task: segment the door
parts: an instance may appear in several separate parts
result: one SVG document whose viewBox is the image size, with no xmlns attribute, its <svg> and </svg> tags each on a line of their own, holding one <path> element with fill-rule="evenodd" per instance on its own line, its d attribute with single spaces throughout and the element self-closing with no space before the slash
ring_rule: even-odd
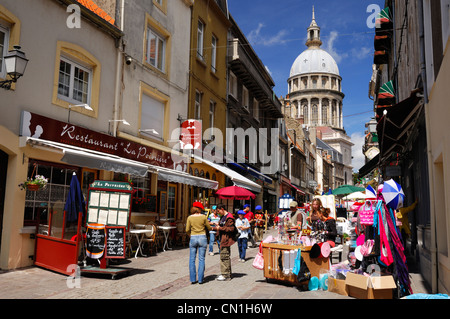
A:
<svg viewBox="0 0 450 319">
<path fill-rule="evenodd" d="M 8 158 L 8 154 L 0 150 L 0 248 L 1 246 L 2 230 L 3 220 L 4 200 L 5 200 L 6 178 L 7 174 Z"/>
</svg>

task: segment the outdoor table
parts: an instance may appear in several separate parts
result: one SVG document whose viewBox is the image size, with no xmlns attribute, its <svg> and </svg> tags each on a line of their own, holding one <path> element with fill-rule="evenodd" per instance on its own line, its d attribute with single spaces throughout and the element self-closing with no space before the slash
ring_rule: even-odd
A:
<svg viewBox="0 0 450 319">
<path fill-rule="evenodd" d="M 283 251 L 288 250 L 296 250 L 301 249 L 301 257 L 305 262 L 308 267 L 312 277 L 314 276 L 320 278 L 321 271 L 329 271 L 329 258 L 310 258 L 310 253 L 311 247 L 281 244 L 282 243 L 263 243 L 262 247 L 264 259 L 264 276 L 268 282 L 271 279 L 295 285 L 303 285 L 308 284 L 308 281 L 300 283 L 297 281 L 297 277 L 294 273 L 285 274 L 278 266 L 278 258 Z"/>
<path fill-rule="evenodd" d="M 167 249 L 171 250 L 172 248 L 169 247 L 168 243 L 168 239 L 170 232 L 170 230 L 175 229 L 176 229 L 176 226 L 158 226 L 158 229 L 161 229 L 163 232 L 165 240 L 163 247 L 163 251 L 167 251 L 165 249 L 167 246 Z"/>
<path fill-rule="evenodd" d="M 139 251 L 141 252 L 141 256 L 145 257 L 147 256 L 142 253 L 142 249 L 141 245 L 144 237 L 146 233 L 151 233 L 152 231 L 152 229 L 131 229 L 130 232 L 131 233 L 135 235 L 138 243 L 138 246 L 136 250 L 135 257 L 136 259 Z"/>
</svg>

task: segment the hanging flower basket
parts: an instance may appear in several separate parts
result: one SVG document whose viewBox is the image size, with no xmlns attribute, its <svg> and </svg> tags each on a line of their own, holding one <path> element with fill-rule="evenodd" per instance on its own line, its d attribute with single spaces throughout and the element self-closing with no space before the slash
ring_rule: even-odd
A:
<svg viewBox="0 0 450 319">
<path fill-rule="evenodd" d="M 24 182 L 18 185 L 23 190 L 25 189 L 29 191 L 37 191 L 46 187 L 48 183 L 48 179 L 41 175 L 37 175 L 32 179 L 28 178 L 27 181 Z"/>
</svg>

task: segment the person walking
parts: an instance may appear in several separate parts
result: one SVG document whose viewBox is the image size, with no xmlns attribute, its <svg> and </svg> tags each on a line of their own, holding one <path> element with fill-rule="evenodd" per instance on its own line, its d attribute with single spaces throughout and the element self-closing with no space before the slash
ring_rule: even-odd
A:
<svg viewBox="0 0 450 319">
<path fill-rule="evenodd" d="M 211 212 L 208 217 L 208 221 L 212 227 L 218 226 L 221 218 L 217 213 L 216 208 L 217 210 L 217 206 L 213 206 Z M 210 231 L 209 250 L 209 255 L 214 255 L 213 249 L 214 243 L 215 242 L 217 242 L 218 248 L 220 253 L 220 241 L 218 236 L 216 236 L 216 231 L 212 230 Z"/>
<path fill-rule="evenodd" d="M 222 216 L 218 226 L 213 227 L 212 229 L 218 232 L 216 235 L 220 236 L 220 265 L 221 275 L 217 276 L 217 280 L 222 281 L 227 281 L 231 280 L 231 246 L 236 242 L 234 238 L 235 234 L 237 230 L 235 223 L 235 219 L 233 215 L 225 210 L 225 205 L 221 204 L 218 207 Z"/>
<path fill-rule="evenodd" d="M 236 221 L 236 228 L 238 229 L 239 233 L 238 241 L 239 259 L 241 262 L 245 262 L 246 251 L 247 249 L 248 238 L 250 230 L 250 226 L 249 222 L 245 217 L 244 215 L 246 214 L 243 210 L 239 210 L 237 214 L 239 218 Z"/>
<path fill-rule="evenodd" d="M 196 258 L 198 252 L 198 283 L 203 284 L 205 265 L 205 260 L 207 245 L 207 241 L 206 232 L 212 230 L 206 216 L 202 212 L 204 209 L 203 205 L 199 202 L 194 202 L 190 211 L 191 215 L 187 218 L 186 229 L 186 233 L 190 236 L 189 249 L 190 247 L 189 270 L 191 283 L 194 284 L 197 282 Z"/>
<path fill-rule="evenodd" d="M 251 212 L 249 204 L 245 204 L 243 207 L 243 211 L 245 212 L 245 218 L 249 221 L 251 228 L 250 227 L 249 239 L 252 244 L 252 248 L 257 247 L 255 240 L 253 235 L 255 226 L 255 220 L 253 212 Z"/>
<path fill-rule="evenodd" d="M 254 233 L 255 241 L 260 243 L 263 239 L 264 230 L 265 226 L 265 216 L 260 205 L 255 206 L 255 228 Z"/>
</svg>

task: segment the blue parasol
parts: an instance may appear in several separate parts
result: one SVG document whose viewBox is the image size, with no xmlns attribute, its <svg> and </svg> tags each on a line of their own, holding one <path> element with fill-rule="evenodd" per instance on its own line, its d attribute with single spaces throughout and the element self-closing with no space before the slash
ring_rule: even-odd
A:
<svg viewBox="0 0 450 319">
<path fill-rule="evenodd" d="M 395 210 L 400 208 L 403 207 L 403 203 L 404 201 L 405 195 L 400 185 L 392 179 L 391 180 L 385 181 L 384 184 L 383 188 L 382 193 L 383 196 L 387 206 L 390 207 Z"/>
<path fill-rule="evenodd" d="M 66 212 L 66 220 L 69 222 L 73 222 L 78 220 L 78 213 L 81 211 L 84 217 L 86 206 L 83 194 L 77 177 L 74 172 L 71 181 L 68 195 L 66 203 L 64 207 L 64 211 Z"/>
</svg>

